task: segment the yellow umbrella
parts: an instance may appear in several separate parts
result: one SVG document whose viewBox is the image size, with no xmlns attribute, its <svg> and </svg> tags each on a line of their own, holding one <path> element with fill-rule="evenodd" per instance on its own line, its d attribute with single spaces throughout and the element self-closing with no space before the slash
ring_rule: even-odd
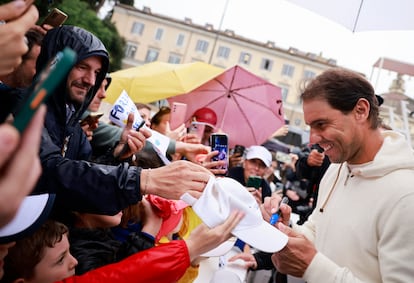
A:
<svg viewBox="0 0 414 283">
<path fill-rule="evenodd" d="M 107 91 L 107 96 L 106 101 L 113 104 L 124 89 L 127 93 L 134 102 L 147 103 L 186 93 L 194 89 L 213 78 L 222 73 L 225 70 L 203 62 L 197 62 L 182 64 L 172 64 L 157 61 L 140 66 L 126 69 L 111 73 L 112 81 L 110 86 Z"/>
</svg>

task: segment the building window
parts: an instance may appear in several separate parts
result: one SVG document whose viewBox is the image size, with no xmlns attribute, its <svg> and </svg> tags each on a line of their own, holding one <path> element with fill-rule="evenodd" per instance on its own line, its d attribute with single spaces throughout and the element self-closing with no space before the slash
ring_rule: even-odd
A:
<svg viewBox="0 0 414 283">
<path fill-rule="evenodd" d="M 155 36 L 155 40 L 160 41 L 162 38 L 163 33 L 163 29 L 159 28 L 156 30 Z"/>
<path fill-rule="evenodd" d="M 145 62 L 152 62 L 157 60 L 158 59 L 159 51 L 154 49 L 149 49 L 147 52 L 147 53 L 146 57 Z"/>
<path fill-rule="evenodd" d="M 195 50 L 199 52 L 206 53 L 207 53 L 207 51 L 209 43 L 207 41 L 203 40 L 198 40 L 197 43 L 196 48 Z"/>
<path fill-rule="evenodd" d="M 304 79 L 311 79 L 315 77 L 316 75 L 316 73 L 312 71 L 306 70 L 304 72 L 303 78 L 304 76 Z"/>
<path fill-rule="evenodd" d="M 269 59 L 263 58 L 261 63 L 261 67 L 260 68 L 264 70 L 271 71 L 272 69 L 273 61 Z"/>
<path fill-rule="evenodd" d="M 288 64 L 284 64 L 282 70 L 282 76 L 293 77 L 294 70 L 294 66 Z"/>
<path fill-rule="evenodd" d="M 249 65 L 251 60 L 251 54 L 246 52 L 241 52 L 240 54 L 239 63 L 246 64 L 244 65 Z"/>
<path fill-rule="evenodd" d="M 185 38 L 184 34 L 179 34 L 177 38 L 176 45 L 176 46 L 181 47 L 183 46 L 184 42 L 184 38 Z"/>
<path fill-rule="evenodd" d="M 127 43 L 126 45 L 125 52 L 125 57 L 130 58 L 134 58 L 138 48 L 139 47 L 135 44 L 131 43 Z"/>
<path fill-rule="evenodd" d="M 228 59 L 230 54 L 230 48 L 222 46 L 220 46 L 217 53 L 217 57 L 221 58 Z"/>
<path fill-rule="evenodd" d="M 286 86 L 281 86 L 280 85 L 281 89 L 282 100 L 285 102 L 287 98 L 289 92 L 289 88 Z"/>
<path fill-rule="evenodd" d="M 143 34 L 144 26 L 146 26 L 142 23 L 138 22 L 134 22 L 131 30 L 131 33 L 134 34 L 142 35 Z"/>
<path fill-rule="evenodd" d="M 170 54 L 169 56 L 168 63 L 176 64 L 180 64 L 181 62 L 181 56 L 176 54 Z"/>
</svg>

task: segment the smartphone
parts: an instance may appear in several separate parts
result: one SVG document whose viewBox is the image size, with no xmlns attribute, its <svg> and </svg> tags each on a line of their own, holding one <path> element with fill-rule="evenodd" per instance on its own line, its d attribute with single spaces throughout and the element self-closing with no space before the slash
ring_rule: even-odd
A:
<svg viewBox="0 0 414 283">
<path fill-rule="evenodd" d="M 318 144 L 314 144 L 311 146 L 311 150 L 316 149 L 319 153 L 323 153 L 324 151 L 324 149 Z"/>
<path fill-rule="evenodd" d="M 54 8 L 46 17 L 42 22 L 40 25 L 41 26 L 45 25 L 45 24 L 49 25 L 53 27 L 57 27 L 62 25 L 66 20 L 68 17 L 68 15 L 62 11 L 56 8 Z"/>
<path fill-rule="evenodd" d="M 212 151 L 218 151 L 218 155 L 212 157 L 213 162 L 214 161 L 218 161 L 222 160 L 226 161 L 226 164 L 221 167 L 217 168 L 218 169 L 223 169 L 227 170 L 228 166 L 228 154 L 229 152 L 228 137 L 226 134 L 220 133 L 212 133 L 210 137 L 210 142 Z"/>
<path fill-rule="evenodd" d="M 201 140 L 202 140 L 204 133 L 205 125 L 204 123 L 196 122 L 195 121 L 191 123 L 189 129 L 188 128 L 188 133 L 197 135 L 197 137 Z"/>
<path fill-rule="evenodd" d="M 175 102 L 174 101 L 171 107 L 170 120 L 170 129 L 173 130 L 174 130 L 184 123 L 185 123 L 185 117 L 187 110 L 187 104 L 183 103 Z"/>
<path fill-rule="evenodd" d="M 77 56 L 76 52 L 67 47 L 62 51 L 57 53 L 55 57 L 50 60 L 45 68 L 41 72 L 40 74 L 29 89 L 30 93 L 22 105 L 18 110 L 14 118 L 13 125 L 21 132 L 23 132 L 29 123 L 32 117 L 41 104 L 56 88 L 66 76 L 74 65 L 76 61 Z"/>
<path fill-rule="evenodd" d="M 92 124 L 96 123 L 99 119 L 100 118 L 104 115 L 104 113 L 98 112 L 94 112 L 92 113 L 91 113 L 86 117 L 80 121 L 80 125 L 83 126 L 87 124 L 91 125 Z"/>
<path fill-rule="evenodd" d="M 262 178 L 258 176 L 249 176 L 248 181 L 247 179 L 246 187 L 254 187 L 255 189 L 259 189 L 261 186 L 262 182 Z"/>
<path fill-rule="evenodd" d="M 235 145 L 234 149 L 233 154 L 239 156 L 243 156 L 245 151 L 245 147 L 242 145 L 237 145 L 239 144 Z"/>
<path fill-rule="evenodd" d="M 278 151 L 276 153 L 276 160 L 283 163 L 292 163 L 292 159 L 290 155 L 284 152 Z"/>
</svg>

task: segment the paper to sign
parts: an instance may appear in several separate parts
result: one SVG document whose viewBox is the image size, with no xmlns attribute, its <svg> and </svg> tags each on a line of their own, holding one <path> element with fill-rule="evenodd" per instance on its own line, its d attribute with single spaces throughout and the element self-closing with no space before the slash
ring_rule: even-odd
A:
<svg viewBox="0 0 414 283">
<path fill-rule="evenodd" d="M 134 113 L 134 122 L 132 126 L 135 129 L 137 129 L 143 120 L 139 112 L 134 103 L 125 90 L 123 90 L 119 97 L 115 102 L 109 114 L 109 120 L 115 124 L 121 127 L 125 127 L 126 125 L 129 113 Z"/>
</svg>

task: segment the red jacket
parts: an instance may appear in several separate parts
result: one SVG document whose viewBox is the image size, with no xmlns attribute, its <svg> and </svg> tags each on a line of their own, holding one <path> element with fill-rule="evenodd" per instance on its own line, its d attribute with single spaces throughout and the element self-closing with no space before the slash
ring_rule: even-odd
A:
<svg viewBox="0 0 414 283">
<path fill-rule="evenodd" d="M 171 283 L 176 282 L 182 277 L 186 270 L 190 265 L 190 260 L 188 250 L 185 241 L 181 240 L 176 240 L 135 254 L 117 263 L 107 265 L 91 271 L 79 276 L 73 276 L 54 283 L 111 283 L 115 282 L 120 283 L 134 283 L 139 282 L 152 283 Z"/>
</svg>

